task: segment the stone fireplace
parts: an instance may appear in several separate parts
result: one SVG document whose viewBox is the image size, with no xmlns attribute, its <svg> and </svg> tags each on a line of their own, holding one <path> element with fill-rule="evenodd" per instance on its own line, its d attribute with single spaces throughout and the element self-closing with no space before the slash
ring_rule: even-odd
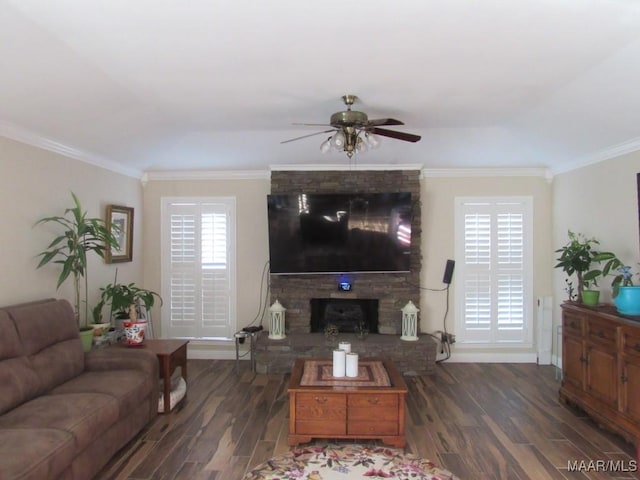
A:
<svg viewBox="0 0 640 480">
<path fill-rule="evenodd" d="M 419 335 L 419 341 L 401 341 L 402 309 L 410 299 L 416 305 L 420 305 L 421 229 L 420 170 L 408 170 L 366 171 L 362 170 L 340 171 L 271 171 L 271 194 L 323 193 L 355 193 L 410 192 L 412 201 L 410 272 L 279 275 L 270 275 L 270 299 L 272 304 L 276 299 L 286 308 L 286 338 L 281 340 L 268 339 L 268 332 L 261 332 L 256 342 L 256 368 L 259 373 L 289 373 L 296 358 L 303 357 L 331 358 L 332 350 L 337 347 L 337 342 L 328 340 L 323 333 L 319 316 L 334 323 L 340 323 L 345 332 L 339 333 L 338 340 L 352 342 L 352 350 L 365 357 L 384 357 L 392 359 L 402 373 L 431 374 L 435 367 L 436 343 L 430 335 Z M 353 324 L 363 318 L 370 323 L 370 331 L 379 333 L 361 339 L 353 330 Z M 347 280 L 352 286 L 351 291 L 343 291 L 338 287 Z"/>
<path fill-rule="evenodd" d="M 365 328 L 370 333 L 378 333 L 378 299 L 345 299 L 323 298 L 311 298 L 311 323 L 310 327 L 311 333 L 322 333 L 328 324 L 335 325 L 341 333 L 357 333 L 361 328 Z"/>
<path fill-rule="evenodd" d="M 283 275 L 270 275 L 271 304 L 277 299 L 286 309 L 286 333 L 311 333 L 312 298 L 321 298 L 337 300 L 357 300 L 376 299 L 378 303 L 377 312 L 377 332 L 384 335 L 400 335 L 402 318 L 401 309 L 410 299 L 416 306 L 420 304 L 421 232 L 420 170 L 357 171 L 271 171 L 271 194 L 322 193 L 353 193 L 410 192 L 412 204 L 410 266 L 410 272 Z M 339 291 L 339 284 L 346 279 L 353 285 L 350 292 Z"/>
</svg>

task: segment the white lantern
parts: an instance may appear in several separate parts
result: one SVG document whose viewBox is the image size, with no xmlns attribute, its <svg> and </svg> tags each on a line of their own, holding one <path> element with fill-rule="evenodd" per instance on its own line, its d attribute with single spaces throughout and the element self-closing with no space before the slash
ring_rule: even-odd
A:
<svg viewBox="0 0 640 480">
<path fill-rule="evenodd" d="M 401 309 L 402 313 L 402 329 L 401 340 L 410 341 L 418 341 L 417 330 L 417 314 L 419 310 L 413 303 L 412 301 L 408 301 L 408 303 Z"/>
<path fill-rule="evenodd" d="M 285 314 L 286 308 L 283 307 L 277 299 L 276 300 L 269 309 L 270 313 L 270 319 L 269 334 L 267 338 L 277 340 L 283 339 L 286 337 L 285 332 Z"/>
</svg>

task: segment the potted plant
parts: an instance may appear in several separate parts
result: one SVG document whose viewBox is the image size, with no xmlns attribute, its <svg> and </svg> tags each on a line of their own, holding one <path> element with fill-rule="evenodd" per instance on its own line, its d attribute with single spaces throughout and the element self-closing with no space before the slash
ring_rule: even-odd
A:
<svg viewBox="0 0 640 480">
<path fill-rule="evenodd" d="M 101 294 L 100 301 L 94 308 L 94 320 L 99 320 L 104 306 L 110 306 L 110 318 L 135 320 L 139 318 L 145 318 L 145 311 L 149 311 L 155 304 L 157 298 L 162 306 L 162 299 L 159 294 L 153 291 L 141 288 L 132 283 L 126 284 L 113 283 L 100 288 Z M 144 311 L 141 309 L 144 305 Z"/>
<path fill-rule="evenodd" d="M 159 294 L 153 291 L 141 288 L 132 283 L 126 284 L 121 284 L 117 283 L 117 274 L 113 284 L 109 284 L 100 289 L 101 295 L 99 303 L 94 307 L 93 314 L 96 324 L 101 319 L 103 308 L 108 305 L 110 309 L 109 319 L 114 318 L 118 320 L 126 320 L 123 324 L 128 343 L 133 344 L 138 344 L 142 342 L 145 329 L 146 329 L 146 314 L 155 304 L 157 298 L 162 306 L 162 299 Z"/>
<path fill-rule="evenodd" d="M 597 305 L 599 298 L 599 292 L 590 288 L 597 285 L 597 279 L 608 274 L 614 264 L 612 260 L 616 258 L 614 254 L 610 252 L 599 252 L 594 248 L 599 245 L 599 241 L 594 238 L 588 238 L 580 233 L 575 233 L 569 230 L 568 233 L 569 241 L 562 247 L 554 252 L 561 253 L 554 268 L 561 268 L 570 277 L 575 275 L 577 280 L 577 298 L 579 302 L 591 305 Z M 607 262 L 602 269 L 591 267 L 595 263 L 600 263 L 604 261 Z"/>
<path fill-rule="evenodd" d="M 37 255 L 41 257 L 37 269 L 52 262 L 62 266 L 57 283 L 57 289 L 71 276 L 73 281 L 74 301 L 74 311 L 77 323 L 81 332 L 89 332 L 82 335 L 85 339 L 83 344 L 86 351 L 90 349 L 94 329 L 88 327 L 87 323 L 89 315 L 88 300 L 88 289 L 87 254 L 92 251 L 103 258 L 108 248 L 119 248 L 117 239 L 107 227 L 103 219 L 87 217 L 87 212 L 83 211 L 78 197 L 71 191 L 74 206 L 66 209 L 63 216 L 46 217 L 38 221 L 36 225 L 53 223 L 62 227 L 63 231 L 52 240 L 46 250 Z M 84 279 L 84 315 L 81 315 L 81 279 Z"/>
<path fill-rule="evenodd" d="M 612 282 L 614 303 L 619 313 L 623 314 L 636 316 L 640 315 L 640 286 L 633 284 L 633 274 L 631 270 L 631 266 L 621 264 L 616 270 L 618 273 L 614 278 Z"/>
</svg>

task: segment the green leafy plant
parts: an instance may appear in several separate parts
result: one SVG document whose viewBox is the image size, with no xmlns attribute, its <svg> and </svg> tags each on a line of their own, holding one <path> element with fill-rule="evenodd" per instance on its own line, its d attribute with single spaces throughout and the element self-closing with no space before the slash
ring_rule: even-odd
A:
<svg viewBox="0 0 640 480">
<path fill-rule="evenodd" d="M 601 277 L 605 277 L 622 265 L 619 259 L 611 252 L 596 252 L 591 263 L 599 263 L 605 262 L 602 268 L 595 268 L 584 274 L 583 279 L 585 288 L 589 288 L 593 283 L 593 286 L 597 286 L 597 280 Z"/>
<path fill-rule="evenodd" d="M 57 289 L 71 276 L 73 280 L 74 300 L 74 308 L 76 319 L 80 328 L 86 328 L 88 317 L 88 290 L 87 253 L 92 252 L 103 258 L 108 248 L 119 248 L 118 241 L 102 219 L 88 217 L 75 193 L 71 192 L 74 204 L 71 208 L 66 209 L 63 216 L 52 216 L 41 219 L 34 225 L 49 224 L 56 224 L 64 229 L 62 233 L 56 236 L 45 250 L 36 256 L 41 257 L 37 269 L 52 262 L 62 266 L 57 283 Z M 81 302 L 81 279 L 84 279 L 84 301 L 85 311 L 81 322 L 80 308 Z"/>
<path fill-rule="evenodd" d="M 600 252 L 595 249 L 599 244 L 598 240 L 594 238 L 588 238 L 582 234 L 568 231 L 569 241 L 562 247 L 554 252 L 561 253 L 554 268 L 560 268 L 566 273 L 568 277 L 575 275 L 577 280 L 577 297 L 579 300 L 584 289 L 593 286 L 597 286 L 598 279 L 609 274 L 611 270 L 617 268 L 619 261 L 612 252 Z M 592 268 L 593 264 L 606 262 L 602 268 Z"/>
<path fill-rule="evenodd" d="M 616 272 L 618 273 L 613 273 L 614 277 L 612 281 L 611 285 L 613 289 L 613 295 L 614 299 L 617 296 L 619 287 L 623 286 L 625 287 L 634 285 L 633 278 L 634 274 L 632 271 L 632 267 L 628 265 L 624 265 L 623 262 L 616 258 L 616 261 L 610 269 L 609 272 Z M 639 276 L 640 274 L 635 274 Z"/>
<path fill-rule="evenodd" d="M 124 284 L 120 284 L 115 281 L 101 288 L 101 300 L 93 309 L 94 322 L 99 324 L 103 308 L 108 305 L 110 308 L 110 318 L 114 316 L 117 318 L 130 318 L 131 306 L 133 305 L 136 311 L 136 317 L 143 317 L 140 307 L 144 306 L 145 311 L 149 311 L 155 304 L 157 298 L 162 306 L 162 297 L 156 292 L 138 287 L 134 283 Z"/>
</svg>

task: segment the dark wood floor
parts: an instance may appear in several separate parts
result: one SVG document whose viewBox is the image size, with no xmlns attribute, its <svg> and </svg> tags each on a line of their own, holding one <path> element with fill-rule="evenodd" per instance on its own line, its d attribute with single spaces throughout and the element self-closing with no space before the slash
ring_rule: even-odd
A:
<svg viewBox="0 0 640 480">
<path fill-rule="evenodd" d="M 488 479 L 587 479 L 638 478 L 636 474 L 623 471 L 611 472 L 613 465 L 620 470 L 629 470 L 635 460 L 634 448 L 619 437 L 602 430 L 580 412 L 569 409 L 558 402 L 558 383 L 554 367 L 529 364 L 464 364 L 442 363 L 432 376 L 405 377 L 408 387 L 406 431 L 408 444 L 405 450 L 432 460 L 465 480 Z M 287 375 L 252 375 L 248 362 L 241 362 L 240 372 L 236 373 L 233 361 L 189 360 L 189 387 L 187 399 L 169 415 L 160 415 L 142 434 L 116 455 L 97 478 L 129 480 L 157 479 L 240 480 L 247 470 L 273 456 L 287 451 L 288 416 Z M 569 471 L 569 463 L 582 462 L 593 471 Z M 600 462 L 612 461 L 605 473 Z"/>
</svg>

